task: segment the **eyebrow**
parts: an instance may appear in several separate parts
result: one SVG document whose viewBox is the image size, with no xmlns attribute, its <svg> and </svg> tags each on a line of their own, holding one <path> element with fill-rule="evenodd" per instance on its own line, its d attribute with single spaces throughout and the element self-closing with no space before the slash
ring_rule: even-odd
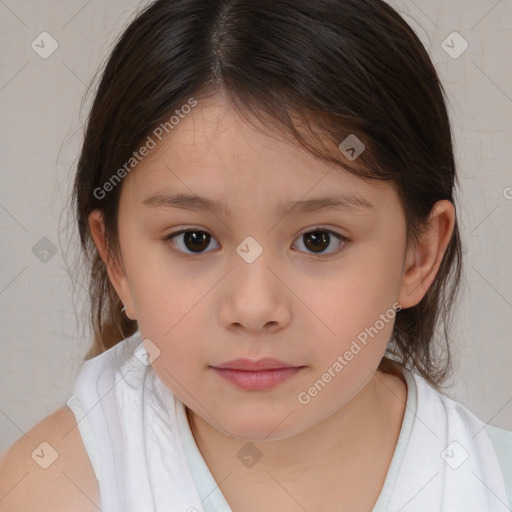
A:
<svg viewBox="0 0 512 512">
<path fill-rule="evenodd" d="M 295 214 L 308 213 L 325 209 L 332 209 L 348 211 L 359 210 L 359 211 L 370 210 L 375 210 L 375 206 L 365 198 L 359 196 L 335 195 L 325 195 L 320 197 L 292 202 L 280 202 L 277 207 L 276 212 L 278 215 L 285 216 L 291 214 Z M 182 209 L 194 211 L 200 211 L 216 213 L 222 213 L 227 216 L 232 215 L 229 207 L 225 201 L 189 194 L 178 193 L 174 194 L 164 194 L 158 193 L 150 196 L 143 200 L 142 204 L 149 207 L 166 207 Z"/>
</svg>

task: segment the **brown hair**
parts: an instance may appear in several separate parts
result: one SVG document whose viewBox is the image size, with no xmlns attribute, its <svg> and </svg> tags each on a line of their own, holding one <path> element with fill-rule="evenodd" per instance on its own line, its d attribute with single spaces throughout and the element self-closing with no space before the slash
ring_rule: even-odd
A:
<svg viewBox="0 0 512 512">
<path fill-rule="evenodd" d="M 95 194 L 132 156 L 151 132 L 192 97 L 200 98 L 223 91 L 240 114 L 258 119 L 295 139 L 313 154 L 344 168 L 364 179 L 389 180 L 396 186 L 406 219 L 408 241 L 417 240 L 436 200 L 453 200 L 456 177 L 450 126 L 442 86 L 427 52 L 411 28 L 394 9 L 380 0 L 158 0 L 142 10 L 123 32 L 106 62 L 88 119 L 73 190 L 73 206 L 89 276 L 89 290 L 94 339 L 86 358 L 96 356 L 137 331 L 137 322 L 127 318 L 92 239 L 87 216 L 97 208 L 103 213 L 108 251 L 119 262 L 117 223 L 118 202 L 122 183 L 100 198 Z M 451 372 L 448 327 L 461 276 L 461 245 L 457 223 L 434 282 L 418 305 L 397 312 L 389 349 L 379 368 L 390 372 L 390 359 L 418 371 L 437 388 Z M 366 150 L 352 164 L 336 147 L 352 133 L 366 145 Z M 441 321 L 445 330 L 436 349 L 436 328 Z"/>
</svg>

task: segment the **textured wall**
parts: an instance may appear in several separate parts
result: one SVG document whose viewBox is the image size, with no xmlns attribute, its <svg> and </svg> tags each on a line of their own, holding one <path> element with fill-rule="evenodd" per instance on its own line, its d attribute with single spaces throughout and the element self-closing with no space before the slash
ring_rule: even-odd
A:
<svg viewBox="0 0 512 512">
<path fill-rule="evenodd" d="M 68 213 L 68 198 L 90 97 L 81 102 L 86 88 L 123 26 L 145 2 L 130 0 L 83 1 L 73 0 L 7 0 L 0 2 L 0 37 L 3 63 L 0 73 L 1 143 L 0 234 L 1 257 L 0 278 L 0 320 L 3 330 L 0 346 L 0 453 L 46 415 L 64 404 L 89 341 L 90 334 L 81 308 L 85 297 L 84 281 L 72 267 L 77 242 Z M 452 337 L 457 369 L 449 395 L 465 404 L 485 421 L 512 430 L 512 337 L 512 167 L 512 70 L 512 4 L 511 0 L 405 1 L 393 1 L 424 42 L 440 74 L 449 99 L 461 185 L 458 195 L 458 213 L 465 250 L 465 287 Z M 47 57 L 56 43 L 58 48 Z"/>
</svg>

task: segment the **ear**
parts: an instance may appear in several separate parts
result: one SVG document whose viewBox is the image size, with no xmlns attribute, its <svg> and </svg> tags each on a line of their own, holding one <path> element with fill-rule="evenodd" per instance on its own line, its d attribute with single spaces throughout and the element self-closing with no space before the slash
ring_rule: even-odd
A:
<svg viewBox="0 0 512 512">
<path fill-rule="evenodd" d="M 136 320 L 135 311 L 133 305 L 133 299 L 127 276 L 121 262 L 115 262 L 108 252 L 105 237 L 105 228 L 102 211 L 95 210 L 89 214 L 88 220 L 91 233 L 96 247 L 106 268 L 108 276 L 112 285 L 115 289 L 117 294 L 122 302 L 126 307 L 125 313 L 131 320 Z"/>
<path fill-rule="evenodd" d="M 453 203 L 447 199 L 434 203 L 427 225 L 418 242 L 412 244 L 407 250 L 398 301 L 404 309 L 415 305 L 419 303 L 428 290 L 435 278 L 452 235 L 455 223 L 455 209 Z"/>
</svg>

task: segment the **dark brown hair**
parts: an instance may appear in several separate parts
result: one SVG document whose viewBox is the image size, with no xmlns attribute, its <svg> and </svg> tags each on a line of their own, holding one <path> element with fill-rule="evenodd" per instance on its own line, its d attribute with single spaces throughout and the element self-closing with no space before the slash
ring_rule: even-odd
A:
<svg viewBox="0 0 512 512">
<path fill-rule="evenodd" d="M 108 247 L 114 261 L 120 261 L 117 227 L 118 203 L 122 182 L 100 199 L 96 193 L 130 158 L 151 132 L 191 98 L 197 99 L 223 92 L 239 113 L 299 142 L 314 155 L 343 167 L 364 179 L 389 180 L 396 186 L 406 219 L 408 242 L 414 242 L 420 234 L 436 201 L 446 199 L 452 202 L 456 178 L 451 132 L 442 86 L 427 52 L 412 29 L 395 10 L 380 0 L 158 0 L 142 10 L 124 31 L 105 64 L 88 120 L 73 190 L 73 205 L 89 277 L 89 290 L 94 339 L 86 358 L 97 356 L 137 330 L 137 323 L 127 318 L 92 239 L 87 216 L 97 208 L 103 213 Z M 420 303 L 397 313 L 389 349 L 379 368 L 389 372 L 391 358 L 410 368 L 414 367 L 436 388 L 451 372 L 448 327 L 461 276 L 461 245 L 457 223 L 437 276 Z M 350 133 L 356 135 L 367 148 L 353 163 L 337 147 Z M 439 338 L 435 330 L 441 322 L 444 330 Z"/>
</svg>

